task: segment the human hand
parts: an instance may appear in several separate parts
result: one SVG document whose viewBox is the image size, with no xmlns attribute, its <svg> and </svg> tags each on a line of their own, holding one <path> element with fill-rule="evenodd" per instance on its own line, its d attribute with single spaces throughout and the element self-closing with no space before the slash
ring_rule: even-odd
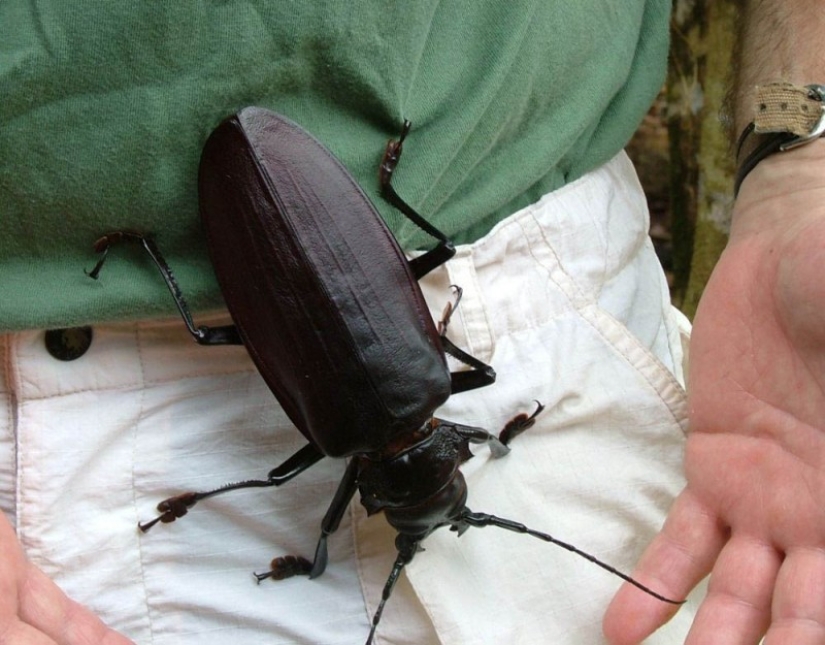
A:
<svg viewBox="0 0 825 645">
<path fill-rule="evenodd" d="M 43 572 L 26 560 L 12 528 L 5 516 L 0 512 L 0 644 L 12 645 L 128 645 L 133 642 L 109 629 L 90 611 L 67 597 Z"/>
<path fill-rule="evenodd" d="M 825 171 L 825 141 L 807 147 L 765 159 L 746 179 L 736 205 L 730 243 L 714 271 L 696 315 L 691 345 L 689 377 L 690 430 L 685 459 L 687 485 L 672 508 L 662 531 L 645 552 L 633 576 L 670 598 L 684 597 L 709 572 L 709 586 L 687 640 L 687 644 L 754 645 L 765 635 L 765 645 L 825 644 L 825 361 Z M 612 645 L 636 645 L 677 611 L 624 584 L 608 609 L 603 628 Z"/>
</svg>

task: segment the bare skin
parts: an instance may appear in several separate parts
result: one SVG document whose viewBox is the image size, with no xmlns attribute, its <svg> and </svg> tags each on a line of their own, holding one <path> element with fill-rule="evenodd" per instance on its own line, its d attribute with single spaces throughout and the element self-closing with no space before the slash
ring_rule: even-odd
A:
<svg viewBox="0 0 825 645">
<path fill-rule="evenodd" d="M 11 526 L 4 515 L 0 513 L 0 606 L 0 642 L 4 645 L 133 645 L 132 641 L 107 628 L 100 619 L 84 607 L 69 599 L 44 573 L 26 560 Z"/>
<path fill-rule="evenodd" d="M 672 507 L 664 528 L 644 554 L 634 575 L 670 597 L 684 597 L 706 574 L 711 574 L 709 588 L 687 639 L 686 644 L 756 645 L 764 634 L 766 645 L 811 645 L 825 642 L 825 293 L 825 140 L 767 158 L 744 181 L 734 211 L 730 242 L 712 276 L 695 319 L 689 371 L 690 430 L 685 459 L 687 485 Z M 750 12 L 743 52 L 745 83 L 783 79 L 799 84 L 825 81 L 825 65 L 819 47 L 807 38 L 825 26 L 821 4 L 811 0 L 753 1 L 747 4 Z M 613 645 L 636 645 L 673 615 L 674 610 L 625 585 L 613 600 L 604 620 L 604 632 Z M 740 102 L 736 117 L 739 130 L 749 120 Z"/>
</svg>

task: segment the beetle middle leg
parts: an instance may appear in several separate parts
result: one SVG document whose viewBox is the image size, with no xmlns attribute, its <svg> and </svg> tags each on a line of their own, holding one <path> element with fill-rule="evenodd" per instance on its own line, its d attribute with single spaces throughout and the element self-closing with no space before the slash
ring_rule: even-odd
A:
<svg viewBox="0 0 825 645">
<path fill-rule="evenodd" d="M 496 373 L 492 367 L 456 346 L 447 336 L 447 331 L 452 315 L 457 308 L 464 291 L 458 285 L 451 285 L 456 295 L 454 302 L 448 302 L 443 312 L 442 317 L 437 326 L 440 339 L 444 352 L 473 369 L 469 371 L 451 372 L 451 392 L 454 394 L 490 385 L 496 381 Z"/>
<path fill-rule="evenodd" d="M 326 568 L 328 560 L 327 538 L 337 530 L 349 504 L 358 489 L 358 467 L 356 459 L 352 459 L 349 464 L 326 513 L 322 521 L 321 535 L 317 544 L 314 559 L 312 563 L 299 556 L 282 556 L 276 558 L 272 561 L 270 571 L 254 574 L 258 582 L 268 578 L 279 580 L 298 575 L 306 575 L 311 579 L 320 576 Z"/>
</svg>

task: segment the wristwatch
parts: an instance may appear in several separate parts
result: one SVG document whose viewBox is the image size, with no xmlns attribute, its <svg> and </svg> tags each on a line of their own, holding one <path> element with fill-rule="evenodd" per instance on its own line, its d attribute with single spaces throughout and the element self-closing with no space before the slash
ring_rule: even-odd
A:
<svg viewBox="0 0 825 645">
<path fill-rule="evenodd" d="M 754 120 L 744 129 L 737 143 L 737 169 L 735 179 L 734 195 L 738 194 L 742 181 L 755 166 L 766 157 L 772 154 L 789 150 L 811 142 L 825 135 L 825 85 L 812 84 L 803 87 L 785 83 L 773 83 L 756 87 L 754 105 Z"/>
</svg>

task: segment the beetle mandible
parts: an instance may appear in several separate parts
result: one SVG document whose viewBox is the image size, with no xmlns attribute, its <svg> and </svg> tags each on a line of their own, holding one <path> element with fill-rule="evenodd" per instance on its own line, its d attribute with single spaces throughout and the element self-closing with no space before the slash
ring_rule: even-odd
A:
<svg viewBox="0 0 825 645">
<path fill-rule="evenodd" d="M 184 493 L 160 502 L 158 518 L 139 526 L 145 532 L 159 522 L 173 522 L 201 499 L 239 488 L 281 486 L 326 456 L 349 459 L 345 474 L 324 517 L 313 560 L 292 556 L 277 557 L 259 579 L 322 574 L 327 564 L 327 539 L 337 528 L 356 491 L 370 515 L 381 511 L 397 532 L 397 558 L 387 581 L 366 642 L 371 643 L 385 604 L 404 566 L 411 561 L 423 539 L 443 525 L 460 534 L 472 526 L 496 526 L 555 543 L 614 573 L 662 601 L 675 603 L 577 548 L 515 522 L 467 509 L 467 486 L 458 467 L 471 456 L 469 443 L 488 444 L 494 457 L 506 455 L 509 441 L 532 425 L 543 407 L 517 417 L 497 436 L 485 430 L 433 417 L 433 413 L 450 395 L 491 384 L 495 379 L 493 368 L 455 346 L 446 335 L 451 306 L 436 328 L 417 280 L 455 255 L 451 241 L 400 198 L 390 183 L 411 125 L 406 121 L 399 139 L 389 141 L 378 171 L 382 196 L 438 242 L 432 249 L 409 261 L 366 195 L 336 157 L 297 124 L 266 109 L 250 107 L 223 121 L 208 138 L 201 155 L 198 182 L 200 212 L 215 273 L 234 324 L 220 327 L 196 326 L 174 275 L 151 236 L 125 231 L 109 233 L 94 244 L 103 255 L 89 275 L 96 279 L 111 245 L 123 241 L 141 243 L 161 273 L 189 331 L 200 345 L 243 344 L 267 384 L 308 444 L 268 473 L 267 479 L 228 484 L 212 491 Z M 447 354 L 471 369 L 449 372 Z"/>
</svg>

